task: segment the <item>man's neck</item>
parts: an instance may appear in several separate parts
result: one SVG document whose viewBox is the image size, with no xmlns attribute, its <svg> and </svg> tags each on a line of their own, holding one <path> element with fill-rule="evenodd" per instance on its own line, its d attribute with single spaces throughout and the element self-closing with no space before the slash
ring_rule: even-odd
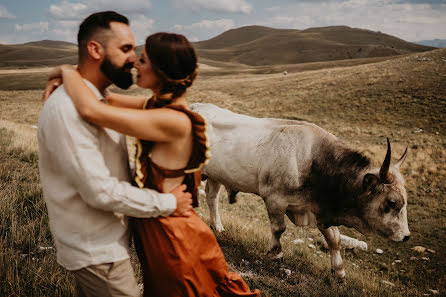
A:
<svg viewBox="0 0 446 297">
<path fill-rule="evenodd" d="M 83 78 L 91 82 L 98 90 L 101 94 L 104 94 L 106 88 L 111 84 L 110 82 L 105 76 L 100 69 L 100 68 L 89 65 L 83 64 L 79 64 L 77 68 L 78 71 Z"/>
</svg>

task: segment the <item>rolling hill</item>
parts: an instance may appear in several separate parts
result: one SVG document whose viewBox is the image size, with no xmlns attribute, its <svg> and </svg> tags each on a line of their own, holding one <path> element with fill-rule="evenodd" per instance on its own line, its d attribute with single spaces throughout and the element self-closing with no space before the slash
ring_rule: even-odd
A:
<svg viewBox="0 0 446 297">
<path fill-rule="evenodd" d="M 4 45 L 0 44 L 0 67 L 32 67 L 53 66 L 65 63 L 76 64 L 77 62 L 77 45 L 70 43 L 60 41 L 42 40 L 44 41 L 31 42 L 23 44 L 9 45 Z"/>
<path fill-rule="evenodd" d="M 433 50 L 433 47 L 407 42 L 398 38 L 383 33 L 343 26 L 312 28 L 304 30 L 288 29 L 278 29 L 260 26 L 247 26 L 227 31 L 211 39 L 194 43 L 198 54 L 199 58 L 213 64 L 222 62 L 230 67 L 240 64 L 252 66 L 262 66 L 330 61 L 352 59 L 384 57 Z M 0 68 L 53 66 L 65 63 L 75 64 L 77 60 L 77 45 L 65 42 L 45 40 L 16 45 L 0 45 Z M 138 46 L 137 53 L 141 50 L 142 46 Z"/>
<path fill-rule="evenodd" d="M 227 31 L 211 39 L 195 43 L 199 57 L 212 60 L 245 64 L 253 66 L 283 64 L 290 64 L 325 61 L 390 56 L 432 50 L 436 48 L 408 42 L 392 36 L 378 32 L 341 26 L 316 28 L 312 28 L 304 30 L 284 29 L 276 29 L 259 26 L 248 26 Z"/>
</svg>

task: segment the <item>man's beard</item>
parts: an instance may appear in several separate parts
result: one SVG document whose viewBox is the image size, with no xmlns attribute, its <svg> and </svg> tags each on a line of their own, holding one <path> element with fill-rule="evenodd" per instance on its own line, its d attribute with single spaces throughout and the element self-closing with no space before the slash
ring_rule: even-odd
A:
<svg viewBox="0 0 446 297">
<path fill-rule="evenodd" d="M 132 73 L 126 71 L 127 69 L 131 69 L 133 67 L 133 63 L 127 63 L 123 65 L 123 66 L 119 68 L 112 64 L 111 60 L 106 56 L 101 64 L 100 68 L 104 75 L 117 86 L 122 89 L 128 89 L 133 83 Z"/>
</svg>

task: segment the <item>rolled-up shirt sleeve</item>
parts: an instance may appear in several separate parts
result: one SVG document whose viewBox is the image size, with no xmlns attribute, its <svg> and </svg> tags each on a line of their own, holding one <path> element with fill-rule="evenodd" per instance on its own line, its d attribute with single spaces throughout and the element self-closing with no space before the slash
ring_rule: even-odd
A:
<svg viewBox="0 0 446 297">
<path fill-rule="evenodd" d="M 62 166 L 66 176 L 77 190 L 84 201 L 92 207 L 107 211 L 116 212 L 135 217 L 146 217 L 169 216 L 176 208 L 176 199 L 172 194 L 162 193 L 149 189 L 142 189 L 132 186 L 128 181 L 121 181 L 112 176 L 99 147 L 98 131 L 103 128 L 92 125 L 82 120 L 76 111 L 70 112 L 58 110 L 62 104 L 57 104 L 53 110 L 53 121 L 51 127 L 46 126 L 44 134 L 53 133 L 58 136 L 59 142 L 51 149 L 53 161 Z M 65 107 L 69 109 L 74 108 L 71 102 L 66 102 Z M 54 100 L 64 100 L 62 98 Z"/>
</svg>

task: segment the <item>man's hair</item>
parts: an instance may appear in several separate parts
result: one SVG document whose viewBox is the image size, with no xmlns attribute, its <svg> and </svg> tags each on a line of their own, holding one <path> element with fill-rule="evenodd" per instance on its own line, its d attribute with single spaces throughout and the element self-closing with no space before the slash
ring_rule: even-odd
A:
<svg viewBox="0 0 446 297">
<path fill-rule="evenodd" d="M 124 16 L 113 11 L 105 11 L 103 12 L 99 12 L 92 14 L 85 19 L 81 24 L 79 28 L 78 37 L 78 48 L 79 62 L 86 58 L 88 54 L 87 49 L 87 43 L 94 38 L 100 43 L 104 46 L 109 36 L 105 31 L 110 29 L 110 22 L 118 22 L 123 23 L 128 25 L 129 23 L 128 19 Z M 102 33 L 100 36 L 96 33 Z"/>
</svg>

